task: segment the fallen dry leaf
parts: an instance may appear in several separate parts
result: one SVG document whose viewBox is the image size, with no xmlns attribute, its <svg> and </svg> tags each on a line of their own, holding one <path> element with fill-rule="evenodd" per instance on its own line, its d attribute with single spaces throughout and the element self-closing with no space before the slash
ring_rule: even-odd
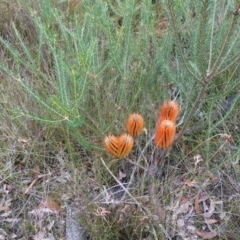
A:
<svg viewBox="0 0 240 240">
<path fill-rule="evenodd" d="M 211 198 L 210 200 L 210 206 L 208 207 L 206 203 L 207 202 L 203 202 L 204 208 L 204 218 L 210 218 L 214 212 L 215 210 L 215 204 L 213 200 Z"/>
<path fill-rule="evenodd" d="M 202 159 L 201 155 L 198 154 L 194 156 L 195 166 L 200 162 L 203 162 L 203 157 Z"/>
<path fill-rule="evenodd" d="M 39 173 L 40 173 L 40 169 L 38 165 L 35 165 L 33 171 L 34 179 L 38 179 Z"/>
<path fill-rule="evenodd" d="M 93 212 L 94 215 L 99 216 L 104 218 L 110 214 L 111 212 L 107 210 L 107 209 L 102 207 L 98 207 L 95 212 Z"/>
<path fill-rule="evenodd" d="M 195 180 L 192 181 L 188 180 L 184 180 L 184 184 L 185 184 L 189 187 L 196 187 L 196 186 L 198 182 Z"/>
<path fill-rule="evenodd" d="M 217 232 L 215 231 L 210 232 L 208 231 L 197 231 L 196 233 L 201 237 L 204 239 L 211 239 L 217 236 Z"/>
<path fill-rule="evenodd" d="M 147 220 L 149 220 L 149 217 L 147 216 L 143 216 L 139 218 L 139 224 L 142 226 L 146 225 Z"/>
<path fill-rule="evenodd" d="M 34 240 L 53 240 L 55 239 L 53 235 L 50 233 L 48 233 L 44 231 L 41 231 L 39 232 L 34 235 L 33 235 L 31 239 Z"/>
<path fill-rule="evenodd" d="M 143 132 L 147 135 L 148 132 L 146 128 L 143 128 L 142 132 Z"/>
<path fill-rule="evenodd" d="M 200 212 L 199 199 L 200 193 L 198 193 L 195 199 L 195 205 L 194 209 L 195 207 L 195 211 L 198 215 Z"/>
<path fill-rule="evenodd" d="M 118 179 L 121 180 L 126 177 L 126 174 L 123 170 L 119 169 L 119 175 Z"/>
<path fill-rule="evenodd" d="M 0 206 L 0 212 L 3 211 L 9 211 L 10 210 L 9 206 Z"/>
<path fill-rule="evenodd" d="M 196 228 L 196 227 L 192 225 L 188 225 L 186 228 L 188 231 L 189 232 L 193 234 L 195 234 L 197 229 Z"/>
<path fill-rule="evenodd" d="M 205 223 L 208 224 L 214 224 L 219 222 L 219 220 L 217 219 L 209 219 L 205 218 Z"/>
<path fill-rule="evenodd" d="M 28 142 L 32 139 L 28 138 L 30 139 L 19 138 L 18 141 L 22 148 L 25 149 L 25 145 L 29 143 Z"/>
<path fill-rule="evenodd" d="M 185 223 L 184 219 L 180 219 L 182 218 L 178 219 L 176 220 L 178 221 L 176 221 L 178 229 L 182 229 L 184 227 Z"/>
<path fill-rule="evenodd" d="M 24 194 L 27 194 L 31 189 L 36 182 L 37 182 L 39 173 L 40 171 L 39 166 L 35 165 L 33 170 L 34 178 L 30 185 L 28 186 L 24 192 Z"/>
<path fill-rule="evenodd" d="M 182 198 L 182 203 L 184 212 L 188 212 L 189 206 L 188 196 L 187 195 L 183 195 Z"/>
<path fill-rule="evenodd" d="M 46 208 L 53 212 L 53 213 L 57 213 L 60 212 L 61 208 L 58 203 L 57 203 L 54 201 L 50 199 L 46 199 L 48 200 L 43 201 L 39 204 L 38 208 Z"/>
<path fill-rule="evenodd" d="M 176 215 L 176 216 L 182 213 L 187 213 L 189 209 L 189 204 L 188 197 L 187 195 L 183 195 L 182 197 L 180 206 L 177 208 L 176 207 L 176 212 L 175 210 L 174 215 Z"/>
<path fill-rule="evenodd" d="M 4 240 L 7 238 L 4 238 L 8 235 L 7 234 L 1 227 L 0 229 L 0 240 Z"/>
<path fill-rule="evenodd" d="M 157 215 L 159 216 L 161 220 L 164 220 L 165 218 L 165 211 L 162 207 L 161 204 L 157 204 Z"/>
<path fill-rule="evenodd" d="M 232 136 L 224 133 L 223 134 L 219 134 L 223 139 L 230 143 L 234 142 L 233 141 L 233 140 Z"/>
</svg>

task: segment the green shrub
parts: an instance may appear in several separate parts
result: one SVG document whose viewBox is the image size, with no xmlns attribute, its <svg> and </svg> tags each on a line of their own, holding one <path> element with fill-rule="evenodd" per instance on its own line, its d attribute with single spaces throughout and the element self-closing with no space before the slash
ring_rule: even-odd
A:
<svg viewBox="0 0 240 240">
<path fill-rule="evenodd" d="M 9 91 L 16 90 L 21 100 L 17 101 L 8 95 L 10 102 L 7 110 L 11 110 L 12 122 L 23 119 L 43 124 L 53 134 L 61 133 L 61 137 L 56 136 L 56 142 L 62 140 L 67 141 L 70 149 L 76 148 L 80 145 L 80 152 L 84 150 L 85 160 L 89 158 L 93 168 L 94 179 L 100 186 L 104 184 L 108 188 L 117 183 L 110 173 L 116 176 L 122 163 L 108 163 L 111 167 L 108 172 L 99 159 L 106 156 L 102 146 L 102 139 L 107 133 L 111 132 L 117 135 L 125 131 L 125 123 L 129 113 L 137 111 L 144 116 L 147 135 L 136 141 L 137 148 L 130 155 L 130 159 L 138 159 L 137 164 L 144 163 L 143 171 L 137 178 L 136 169 L 130 165 L 127 173 L 134 178 L 134 189 L 129 201 L 135 205 L 135 200 L 144 195 L 149 185 L 160 191 L 149 199 L 151 204 L 144 209 L 136 209 L 133 217 L 126 215 L 128 227 L 124 233 L 122 224 L 118 225 L 119 217 L 114 217 L 114 212 L 121 213 L 120 207 L 109 210 L 109 218 L 94 215 L 91 211 L 96 211 L 97 207 L 90 204 L 88 214 L 85 218 L 85 223 L 96 239 L 102 239 L 98 232 L 108 226 L 103 239 L 112 239 L 112 236 L 119 236 L 118 239 L 142 239 L 148 236 L 154 239 L 171 236 L 177 232 L 174 227 L 170 230 L 167 221 L 156 219 L 156 208 L 161 208 L 153 202 L 157 200 L 164 207 L 172 202 L 171 192 L 176 190 L 175 181 L 187 173 L 187 177 L 192 178 L 197 174 L 196 168 L 187 161 L 200 152 L 205 161 L 206 175 L 211 171 L 222 171 L 226 161 L 230 164 L 239 153 L 239 149 L 232 152 L 223 152 L 219 141 L 215 140 L 224 133 L 232 135 L 235 143 L 239 145 L 240 139 L 234 132 L 239 130 L 239 61 L 240 34 L 239 27 L 239 7 L 236 1 L 190 1 L 164 0 L 160 2 L 147 0 L 117 1 L 95 0 L 71 1 L 59 3 L 54 1 L 43 0 L 36 3 L 29 1 L 27 8 L 23 7 L 23 1 L 19 0 L 18 4 L 24 9 L 20 21 L 12 20 L 9 28 L 10 38 L 3 30 L 0 36 L 0 45 L 2 50 L 0 67 L 5 85 Z M 178 134 L 172 151 L 161 153 L 161 162 L 157 163 L 162 172 L 160 176 L 165 178 L 165 182 L 159 182 L 146 174 L 150 158 L 157 162 L 159 155 L 154 156 L 155 146 L 150 140 L 154 132 L 159 109 L 163 101 L 175 97 L 182 107 L 178 121 Z M 199 174 L 198 181 L 203 181 L 206 176 Z M 77 178 L 76 184 L 83 184 L 84 180 Z M 85 195 L 87 203 L 91 197 Z M 82 194 L 87 195 L 84 188 Z M 215 159 L 221 159 L 217 164 Z M 4 110 L 5 115 L 10 113 Z M 73 163 L 78 166 L 78 162 Z"/>
</svg>

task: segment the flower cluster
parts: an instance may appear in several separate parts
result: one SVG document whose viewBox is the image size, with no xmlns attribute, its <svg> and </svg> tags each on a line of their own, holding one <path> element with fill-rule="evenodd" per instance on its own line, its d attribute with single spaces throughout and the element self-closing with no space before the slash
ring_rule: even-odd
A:
<svg viewBox="0 0 240 240">
<path fill-rule="evenodd" d="M 133 113 L 128 117 L 127 124 L 127 128 L 128 134 L 124 133 L 117 137 L 111 134 L 107 135 L 104 140 L 105 147 L 108 151 L 109 152 L 116 157 L 121 158 L 127 156 L 130 152 L 133 146 L 134 142 L 134 138 L 142 132 L 144 124 L 144 120 L 142 116 L 138 113 Z"/>
<path fill-rule="evenodd" d="M 132 136 L 128 134 L 123 134 L 118 137 L 115 136 L 111 134 L 110 134 L 106 136 L 104 141 L 106 149 L 113 155 L 114 155 L 115 157 L 122 158 L 129 154 L 133 146 L 134 141 Z"/>
<path fill-rule="evenodd" d="M 173 143 L 176 131 L 176 120 L 178 115 L 179 107 L 177 102 L 172 100 L 170 101 L 166 101 L 162 106 L 159 115 L 157 123 L 155 139 L 155 143 L 158 147 L 163 148 L 169 148 L 172 144 Z"/>
<path fill-rule="evenodd" d="M 122 134 L 117 137 L 111 134 L 107 135 L 104 140 L 105 147 L 107 151 L 116 157 L 121 158 L 127 156 L 130 152 L 133 146 L 134 142 L 134 137 L 138 136 L 143 130 L 144 120 L 141 114 L 137 113 L 133 113 L 129 115 L 127 122 L 127 133 Z M 157 123 L 155 138 L 155 143 L 158 147 L 163 148 L 169 148 L 173 143 L 176 131 L 176 122 L 179 110 L 179 106 L 177 102 L 173 100 L 163 102 L 159 115 Z"/>
</svg>

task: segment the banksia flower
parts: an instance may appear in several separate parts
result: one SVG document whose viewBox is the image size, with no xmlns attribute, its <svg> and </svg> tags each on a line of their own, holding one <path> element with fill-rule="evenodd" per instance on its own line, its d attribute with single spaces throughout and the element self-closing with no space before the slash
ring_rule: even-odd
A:
<svg viewBox="0 0 240 240">
<path fill-rule="evenodd" d="M 133 146 L 134 140 L 132 136 L 128 134 L 123 134 L 118 138 L 119 140 L 119 152 L 118 150 L 119 155 L 118 157 L 122 158 L 129 154 Z"/>
<path fill-rule="evenodd" d="M 163 148 L 169 148 L 172 144 L 175 136 L 176 130 L 176 126 L 175 122 L 168 120 L 163 120 L 162 122 L 158 123 L 158 124 L 155 137 L 155 143 L 158 147 Z"/>
<path fill-rule="evenodd" d="M 127 129 L 128 133 L 134 137 L 135 137 L 142 132 L 142 131 L 144 124 L 144 120 L 142 116 L 143 115 L 141 115 L 137 113 L 133 113 L 129 115 L 127 122 Z"/>
<path fill-rule="evenodd" d="M 119 148 L 119 143 L 118 145 L 119 141 L 118 138 L 113 135 L 110 134 L 106 136 L 104 140 L 105 147 L 108 151 L 109 152 L 113 155 L 117 157 L 119 157 L 119 152 L 118 154 Z"/>
<path fill-rule="evenodd" d="M 122 158 L 129 154 L 133 146 L 134 141 L 132 136 L 128 134 L 123 134 L 121 135 L 122 136 L 116 137 L 113 135 L 110 134 L 106 136 L 104 140 L 105 147 L 109 153 L 110 153 L 116 157 L 121 158 Z"/>
<path fill-rule="evenodd" d="M 159 124 L 164 120 L 169 120 L 175 122 L 176 122 L 177 117 L 179 109 L 179 106 L 177 102 L 173 100 L 169 100 L 169 101 L 164 102 L 161 108 L 157 124 Z"/>
</svg>

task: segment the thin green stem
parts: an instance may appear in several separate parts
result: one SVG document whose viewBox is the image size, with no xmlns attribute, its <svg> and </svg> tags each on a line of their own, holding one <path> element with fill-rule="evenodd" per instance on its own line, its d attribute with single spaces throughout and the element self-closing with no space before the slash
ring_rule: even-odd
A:
<svg viewBox="0 0 240 240">
<path fill-rule="evenodd" d="M 102 163 L 106 169 L 114 179 L 124 191 L 125 192 L 129 195 L 129 196 L 140 209 L 142 208 L 141 204 L 136 200 L 128 190 L 122 183 L 122 182 L 119 181 L 115 175 L 114 175 L 105 162 L 101 157 L 100 159 Z"/>
<path fill-rule="evenodd" d="M 175 143 L 177 143 L 182 137 L 191 119 L 194 114 L 196 109 L 204 95 L 207 89 L 208 83 L 215 77 L 214 72 L 215 72 L 224 52 L 226 47 L 228 43 L 234 26 L 236 22 L 237 16 L 236 14 L 235 14 L 231 23 L 229 30 L 227 34 L 220 52 L 211 70 L 210 71 L 211 59 L 211 55 L 209 59 L 208 73 L 206 77 L 205 78 L 204 83 L 195 101 L 194 102 L 189 114 L 182 128 L 174 142 Z M 174 32 L 176 32 L 176 27 L 175 24 L 171 6 L 170 1 L 171 0 L 168 0 L 171 18 L 172 18 L 172 22 L 174 27 Z M 225 71 L 235 63 L 239 60 L 240 56 L 237 56 L 235 60 L 224 69 L 218 73 L 216 74 L 219 75 Z M 177 36 L 176 36 L 178 44 L 180 45 L 179 41 Z M 211 47 L 211 43 L 210 45 L 210 55 L 212 50 Z M 211 37 L 211 41 L 212 43 L 212 39 Z M 213 28 L 212 31 L 213 33 Z M 174 34 L 177 35 L 176 33 Z"/>
<path fill-rule="evenodd" d="M 217 77 L 226 71 L 232 66 L 240 60 L 240 53 L 229 65 L 214 75 L 213 74 L 212 78 L 216 78 Z"/>
<path fill-rule="evenodd" d="M 184 124 L 181 130 L 178 134 L 176 139 L 175 139 L 174 143 L 177 143 L 182 137 L 191 119 L 194 114 L 196 109 L 204 95 L 206 91 L 208 84 L 209 83 L 204 83 L 195 101 L 194 102 L 189 114 L 188 115 L 187 119 L 186 119 Z"/>
<path fill-rule="evenodd" d="M 232 51 L 233 47 L 237 45 L 234 44 L 239 41 L 240 33 L 240 29 L 239 27 L 239 31 L 237 35 L 234 40 L 234 41 L 231 42 L 231 45 L 228 50 L 224 57 L 224 58 L 221 59 L 221 62 L 218 66 L 216 70 L 217 72 L 220 68 L 221 70 L 222 65 L 226 62 L 228 57 Z M 240 54 L 238 53 L 237 55 L 239 56 Z"/>
<path fill-rule="evenodd" d="M 178 35 L 178 33 L 176 25 L 174 16 L 171 3 L 171 0 L 168 0 L 168 6 L 170 14 L 171 19 L 174 32 L 174 33 L 176 40 L 180 55 L 187 70 L 195 79 L 196 80 L 202 84 L 203 84 L 203 82 L 199 77 L 194 74 L 188 66 L 185 59 L 182 49 Z"/>
<path fill-rule="evenodd" d="M 212 23 L 211 34 L 209 46 L 209 56 L 208 65 L 207 74 L 209 74 L 211 70 L 212 57 L 213 49 L 213 35 L 215 26 L 215 22 L 216 6 L 216 0 L 214 2 L 213 16 L 212 19 Z"/>
<path fill-rule="evenodd" d="M 238 15 L 235 14 L 230 25 L 229 30 L 224 41 L 223 45 L 217 58 L 211 70 L 212 71 L 209 71 L 206 79 L 204 80 L 208 81 L 211 81 L 213 78 L 213 76 L 221 59 L 224 52 L 231 36 L 234 26 L 236 22 L 237 18 Z"/>
<path fill-rule="evenodd" d="M 204 32 L 206 23 L 207 9 L 207 5 L 208 1 L 206 0 L 205 0 L 204 3 L 202 14 L 202 22 L 200 32 L 199 50 L 199 60 L 201 68 L 202 77 L 204 77 L 205 73 L 204 70 L 203 61 L 204 63 L 203 54 L 203 44 L 205 36 L 204 37 Z"/>
</svg>

